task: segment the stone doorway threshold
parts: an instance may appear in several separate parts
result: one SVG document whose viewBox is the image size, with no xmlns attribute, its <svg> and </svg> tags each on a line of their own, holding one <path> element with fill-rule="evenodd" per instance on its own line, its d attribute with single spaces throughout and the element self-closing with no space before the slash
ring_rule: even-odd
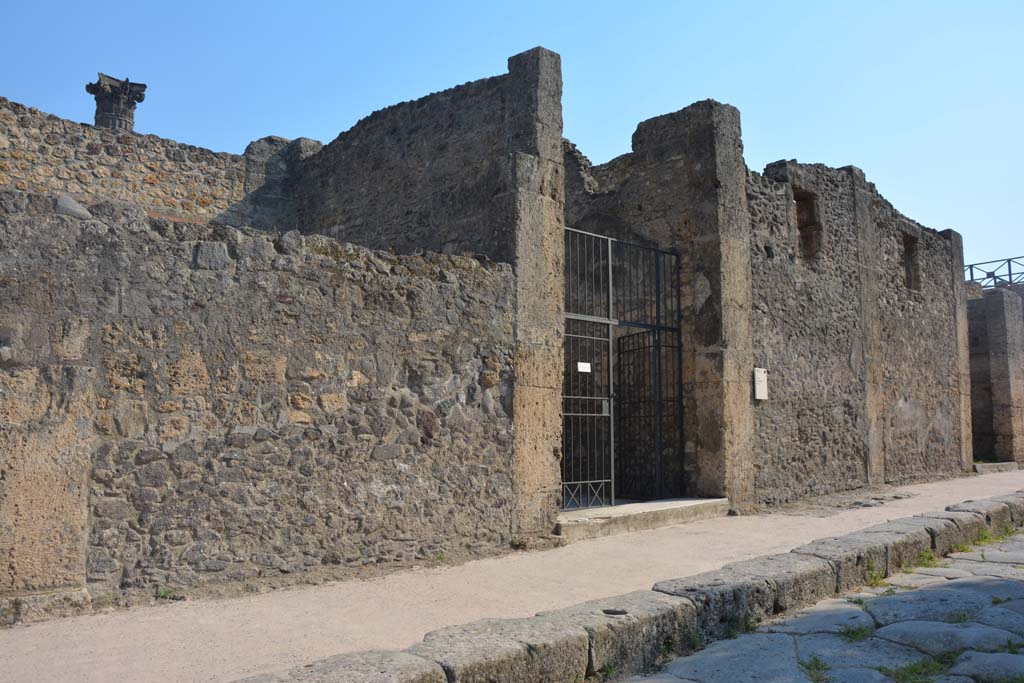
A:
<svg viewBox="0 0 1024 683">
<path fill-rule="evenodd" d="M 569 543 L 587 539 L 675 525 L 700 520 L 726 516 L 730 508 L 728 498 L 679 498 L 656 501 L 623 504 L 611 506 L 565 511 L 559 513 L 554 533 Z"/>
<path fill-rule="evenodd" d="M 1017 462 L 990 462 L 974 461 L 974 471 L 979 474 L 990 474 L 994 473 L 1015 471 L 1019 469 Z"/>
</svg>

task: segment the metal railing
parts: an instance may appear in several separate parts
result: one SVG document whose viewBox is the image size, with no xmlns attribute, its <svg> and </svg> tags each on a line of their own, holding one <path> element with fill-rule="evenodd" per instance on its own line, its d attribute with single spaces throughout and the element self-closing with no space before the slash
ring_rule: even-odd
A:
<svg viewBox="0 0 1024 683">
<path fill-rule="evenodd" d="M 966 281 L 979 283 L 983 288 L 987 289 L 1016 284 L 1024 284 L 1024 256 L 967 265 L 964 268 L 964 276 Z"/>
</svg>

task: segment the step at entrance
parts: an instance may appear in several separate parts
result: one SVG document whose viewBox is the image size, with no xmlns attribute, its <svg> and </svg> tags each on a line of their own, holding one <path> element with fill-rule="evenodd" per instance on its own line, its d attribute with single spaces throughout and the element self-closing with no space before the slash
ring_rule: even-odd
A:
<svg viewBox="0 0 1024 683">
<path fill-rule="evenodd" d="M 652 529 L 706 519 L 726 516 L 730 508 L 728 498 L 701 499 L 693 498 L 680 498 L 667 500 L 621 504 L 613 506 L 565 511 L 558 514 L 555 534 L 570 542 L 618 534 Z"/>
</svg>

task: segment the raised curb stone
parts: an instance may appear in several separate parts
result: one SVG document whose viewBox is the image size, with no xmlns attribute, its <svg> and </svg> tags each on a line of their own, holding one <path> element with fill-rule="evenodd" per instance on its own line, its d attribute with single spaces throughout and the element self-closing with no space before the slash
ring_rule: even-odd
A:
<svg viewBox="0 0 1024 683">
<path fill-rule="evenodd" d="M 751 618 L 760 621 L 777 613 L 814 603 L 834 594 L 835 574 L 831 563 L 818 558 L 787 553 L 728 564 L 720 570 L 685 578 L 662 581 L 654 586 L 654 591 L 689 598 L 695 604 L 702 629 L 711 639 L 731 634 L 747 625 Z"/>
<path fill-rule="evenodd" d="M 569 682 L 583 681 L 588 667 L 589 655 L 588 633 L 581 627 L 552 617 L 535 617 L 522 619 L 489 619 L 433 631 L 424 636 L 424 642 L 411 648 L 407 652 L 437 662 L 443 668 L 449 683 L 532 683 L 536 681 Z"/>
<path fill-rule="evenodd" d="M 561 610 L 541 613 L 537 616 L 568 623 L 584 629 L 589 637 L 589 657 L 587 673 L 590 677 L 608 669 L 623 675 L 651 671 L 665 657 L 674 654 L 682 654 L 688 650 L 697 625 L 696 608 L 690 600 L 653 591 L 639 591 L 632 593 L 583 603 Z"/>
<path fill-rule="evenodd" d="M 1007 504 L 990 500 L 971 500 L 952 506 L 948 506 L 947 510 L 953 512 L 971 512 L 984 517 L 989 528 L 1000 533 L 1005 529 L 1012 527 L 1012 514 Z"/>
<path fill-rule="evenodd" d="M 868 583 L 867 577 L 869 570 L 885 572 L 887 552 L 883 539 L 858 536 L 844 536 L 819 539 L 793 550 L 792 553 L 813 556 L 829 561 L 833 566 L 837 576 L 835 592 L 840 593 Z"/>
<path fill-rule="evenodd" d="M 369 651 L 330 657 L 308 666 L 298 667 L 282 674 L 265 674 L 243 679 L 239 683 L 448 683 L 444 673 L 437 663 L 403 652 Z"/>
</svg>

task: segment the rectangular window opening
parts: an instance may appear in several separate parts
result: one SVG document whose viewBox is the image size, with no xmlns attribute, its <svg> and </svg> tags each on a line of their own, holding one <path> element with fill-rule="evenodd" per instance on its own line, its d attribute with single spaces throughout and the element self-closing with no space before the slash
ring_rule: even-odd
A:
<svg viewBox="0 0 1024 683">
<path fill-rule="evenodd" d="M 817 201 L 818 197 L 814 193 L 793 187 L 793 192 L 799 236 L 799 243 L 800 253 L 803 258 L 814 258 L 820 253 L 822 239 L 822 229 L 819 216 Z"/>
</svg>

